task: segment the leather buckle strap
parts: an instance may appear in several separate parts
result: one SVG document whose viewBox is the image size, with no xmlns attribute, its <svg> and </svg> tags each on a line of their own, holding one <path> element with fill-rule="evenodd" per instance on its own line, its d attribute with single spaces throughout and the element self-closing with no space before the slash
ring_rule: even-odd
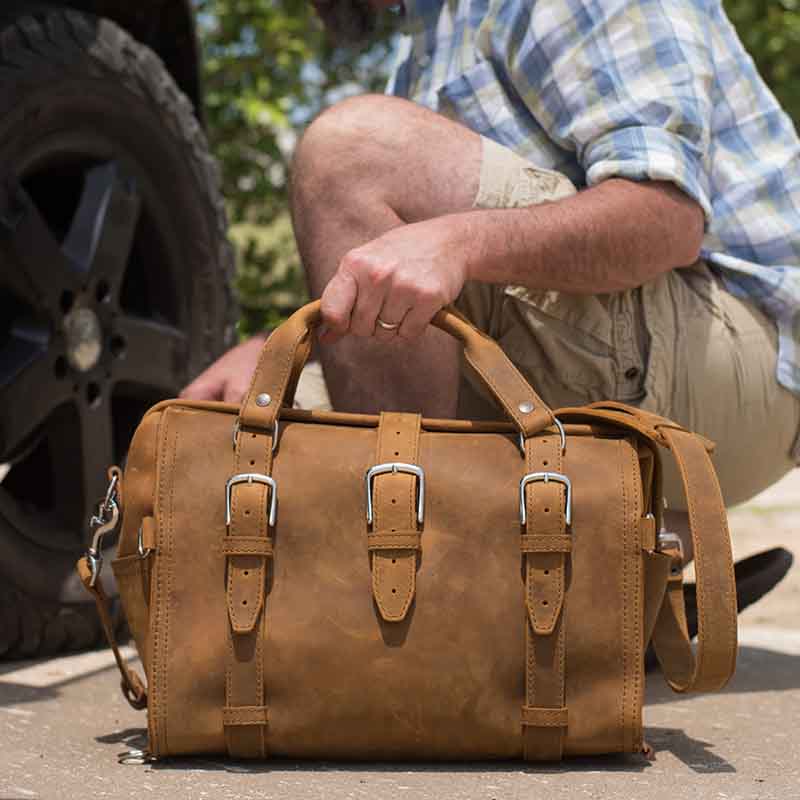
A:
<svg viewBox="0 0 800 800">
<path fill-rule="evenodd" d="M 677 692 L 708 691 L 722 688 L 734 673 L 737 650 L 737 610 L 733 562 L 725 508 L 718 481 L 703 440 L 692 434 L 672 428 L 664 428 L 663 434 L 676 460 L 685 490 L 694 549 L 697 592 L 698 629 L 696 654 L 692 649 L 688 636 L 680 571 L 676 554 L 665 599 L 659 613 L 653 635 L 654 649 L 670 686 Z"/>
<path fill-rule="evenodd" d="M 567 722 L 565 703 L 565 632 L 563 614 L 566 556 L 572 550 L 572 542 L 567 530 L 572 520 L 570 480 L 562 473 L 564 452 L 559 437 L 555 435 L 539 436 L 525 441 L 527 473 L 520 482 L 520 519 L 522 524 L 521 549 L 524 566 L 526 614 L 526 647 L 525 702 L 521 711 L 523 755 L 526 760 L 558 760 L 562 757 L 564 734 Z"/>
<path fill-rule="evenodd" d="M 263 758 L 267 756 L 267 716 L 263 668 L 268 570 L 273 554 L 272 528 L 277 520 L 277 486 L 272 476 L 273 443 L 271 434 L 239 430 L 234 455 L 234 474 L 225 484 L 226 533 L 221 543 L 221 549 L 227 562 L 228 649 L 223 716 L 226 743 L 230 756 L 240 758 Z"/>
<path fill-rule="evenodd" d="M 398 622 L 404 619 L 414 599 L 418 551 L 421 543 L 419 528 L 424 522 L 425 481 L 423 469 L 416 465 L 421 424 L 421 415 L 389 412 L 380 414 L 377 451 L 377 465 L 369 469 L 366 476 L 367 504 L 367 521 L 373 529 L 367 536 L 367 547 L 371 557 L 373 596 L 383 621 Z"/>
</svg>

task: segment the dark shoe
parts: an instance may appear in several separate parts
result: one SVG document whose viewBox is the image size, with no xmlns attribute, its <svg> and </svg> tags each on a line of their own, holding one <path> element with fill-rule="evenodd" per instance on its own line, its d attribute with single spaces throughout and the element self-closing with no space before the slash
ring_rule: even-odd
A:
<svg viewBox="0 0 800 800">
<path fill-rule="evenodd" d="M 785 549 L 778 547 L 754 555 L 734 563 L 737 606 L 739 613 L 756 602 L 769 592 L 784 578 L 794 561 L 792 553 Z M 688 633 L 691 639 L 697 635 L 698 627 L 696 596 L 696 585 L 692 583 L 685 583 L 684 590 Z M 645 663 L 647 671 L 653 669 L 658 663 L 651 644 L 647 651 Z"/>
</svg>

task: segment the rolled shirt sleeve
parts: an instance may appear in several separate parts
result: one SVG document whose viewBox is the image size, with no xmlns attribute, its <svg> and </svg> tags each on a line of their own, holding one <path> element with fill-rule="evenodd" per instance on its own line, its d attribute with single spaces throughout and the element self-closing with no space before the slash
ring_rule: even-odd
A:
<svg viewBox="0 0 800 800">
<path fill-rule="evenodd" d="M 636 180 L 671 181 L 701 206 L 709 224 L 712 212 L 709 197 L 709 147 L 712 112 L 713 50 L 707 12 L 694 0 L 562 0 L 535 4 L 528 29 L 514 60 L 511 77 L 517 92 L 548 135 L 562 147 L 574 151 L 590 186 L 612 177 Z"/>
</svg>

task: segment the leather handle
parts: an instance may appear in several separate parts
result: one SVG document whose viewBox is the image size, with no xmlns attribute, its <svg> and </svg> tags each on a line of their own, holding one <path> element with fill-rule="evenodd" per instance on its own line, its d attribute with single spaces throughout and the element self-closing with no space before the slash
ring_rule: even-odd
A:
<svg viewBox="0 0 800 800">
<path fill-rule="evenodd" d="M 271 334 L 265 343 L 247 395 L 241 408 L 239 420 L 241 426 L 264 430 L 272 430 L 284 401 L 290 397 L 311 349 L 310 330 L 321 321 L 320 304 L 318 300 L 303 306 Z M 479 331 L 454 309 L 449 306 L 440 310 L 432 320 L 432 324 L 463 342 L 465 357 L 526 439 L 553 424 L 555 420 L 552 412 L 493 340 Z"/>
</svg>

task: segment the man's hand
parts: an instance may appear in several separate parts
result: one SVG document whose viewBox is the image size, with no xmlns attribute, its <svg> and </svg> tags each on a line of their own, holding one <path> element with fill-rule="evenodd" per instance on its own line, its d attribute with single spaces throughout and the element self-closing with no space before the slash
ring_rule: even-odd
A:
<svg viewBox="0 0 800 800">
<path fill-rule="evenodd" d="M 421 336 L 433 317 L 442 307 L 456 299 L 468 277 L 470 259 L 474 248 L 466 221 L 470 215 L 453 215 L 397 227 L 374 240 L 347 253 L 323 293 L 321 310 L 326 329 L 320 341 L 330 344 L 348 333 L 389 342 L 399 336 L 406 340 L 414 340 Z M 377 325 L 378 317 L 388 324 L 400 324 L 399 329 L 387 331 Z"/>
<path fill-rule="evenodd" d="M 226 402 L 241 403 L 249 387 L 251 379 L 256 367 L 261 350 L 266 339 L 266 334 L 258 334 L 228 351 L 202 373 L 179 394 L 181 398 L 196 400 L 221 400 Z"/>
</svg>

